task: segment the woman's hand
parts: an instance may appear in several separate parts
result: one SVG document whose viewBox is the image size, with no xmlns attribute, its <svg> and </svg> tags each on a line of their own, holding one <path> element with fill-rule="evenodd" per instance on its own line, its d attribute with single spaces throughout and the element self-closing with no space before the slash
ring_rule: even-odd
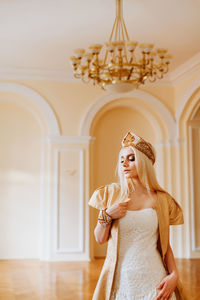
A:
<svg viewBox="0 0 200 300">
<path fill-rule="evenodd" d="M 178 277 L 173 271 L 172 273 L 166 276 L 157 287 L 157 290 L 160 290 L 160 292 L 156 298 L 155 300 L 170 300 L 175 289 L 177 284 Z"/>
<path fill-rule="evenodd" d="M 113 218 L 111 219 L 117 219 L 122 217 L 125 216 L 127 210 L 128 202 L 123 202 L 119 203 L 116 203 L 112 205 L 112 206 L 107 209 L 106 208 L 106 212 Z"/>
</svg>

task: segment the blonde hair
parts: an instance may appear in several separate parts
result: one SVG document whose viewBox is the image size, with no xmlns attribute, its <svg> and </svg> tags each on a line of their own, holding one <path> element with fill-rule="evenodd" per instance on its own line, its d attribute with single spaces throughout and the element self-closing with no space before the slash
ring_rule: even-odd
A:
<svg viewBox="0 0 200 300">
<path fill-rule="evenodd" d="M 159 184 L 157 180 L 155 170 L 152 161 L 142 152 L 132 146 L 129 146 L 125 148 L 131 148 L 135 155 L 135 164 L 139 180 L 147 190 L 150 194 L 151 191 L 164 191 L 164 190 Z M 121 170 L 121 152 L 125 147 L 122 147 L 119 153 L 117 171 L 118 171 L 118 175 L 121 187 L 121 194 L 127 196 L 131 190 L 134 190 L 134 186 L 132 180 L 130 179 L 126 179 L 123 174 Z M 156 153 L 154 148 L 151 144 L 151 147 L 155 157 L 156 157 Z"/>
</svg>

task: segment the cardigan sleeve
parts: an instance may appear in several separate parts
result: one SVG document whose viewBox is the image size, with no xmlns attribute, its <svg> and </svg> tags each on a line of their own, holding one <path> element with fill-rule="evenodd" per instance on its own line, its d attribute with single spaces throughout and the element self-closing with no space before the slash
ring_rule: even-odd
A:
<svg viewBox="0 0 200 300">
<path fill-rule="evenodd" d="M 175 199 L 169 195 L 168 199 L 169 215 L 169 224 L 172 225 L 176 225 L 183 224 L 184 222 L 183 212 L 182 209 Z"/>
<path fill-rule="evenodd" d="M 108 192 L 108 186 L 102 186 L 95 190 L 90 199 L 88 203 L 91 206 L 95 208 L 100 210 L 105 209 L 107 208 Z"/>
</svg>

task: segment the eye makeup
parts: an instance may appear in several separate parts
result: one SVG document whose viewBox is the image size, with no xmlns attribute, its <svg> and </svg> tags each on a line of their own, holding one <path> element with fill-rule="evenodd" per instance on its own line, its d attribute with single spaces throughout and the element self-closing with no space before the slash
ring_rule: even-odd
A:
<svg viewBox="0 0 200 300">
<path fill-rule="evenodd" d="M 134 154 L 130 154 L 128 155 L 127 156 L 128 160 L 131 161 L 135 161 L 135 155 Z M 121 163 L 125 162 L 124 161 L 124 157 L 122 155 L 121 157 Z"/>
</svg>

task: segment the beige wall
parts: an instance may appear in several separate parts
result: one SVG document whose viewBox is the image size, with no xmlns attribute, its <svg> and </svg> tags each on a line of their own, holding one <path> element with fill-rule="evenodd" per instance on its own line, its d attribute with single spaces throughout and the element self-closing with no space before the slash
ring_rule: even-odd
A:
<svg viewBox="0 0 200 300">
<path fill-rule="evenodd" d="M 192 256 L 193 251 L 191 245 L 191 208 L 189 204 L 191 200 L 190 192 L 192 184 L 189 171 L 190 165 L 188 154 L 188 139 L 186 127 L 189 113 L 199 101 L 197 96 L 192 95 L 194 82 L 200 77 L 200 72 L 192 75 L 188 74 L 185 79 L 173 86 L 149 86 L 144 88 L 145 99 L 133 96 L 128 99 L 118 95 L 113 95 L 112 100 L 108 94 L 96 87 L 76 82 L 72 83 L 34 80 L 12 81 L 5 80 L 0 82 L 0 98 L 10 102 L 23 103 L 24 119 L 20 118 L 19 123 L 23 130 L 22 138 L 27 129 L 32 133 L 28 137 L 30 143 L 42 150 L 42 167 L 40 164 L 40 174 L 42 171 L 42 195 L 34 196 L 39 190 L 33 185 L 29 187 L 30 195 L 37 198 L 37 203 L 42 202 L 42 213 L 44 218 L 42 222 L 45 247 L 44 258 L 53 259 L 88 259 L 90 253 L 92 256 L 94 243 L 92 230 L 89 231 L 89 220 L 94 227 L 94 215 L 93 210 L 88 208 L 87 203 L 90 195 L 97 186 L 105 184 L 115 180 L 113 173 L 116 163 L 121 137 L 130 129 L 134 130 L 155 144 L 158 155 L 157 171 L 161 184 L 172 193 L 181 204 L 184 209 L 185 219 L 185 225 L 172 232 L 174 248 L 176 256 Z M 40 96 L 47 104 L 52 113 L 56 118 L 58 127 L 57 136 L 50 136 L 54 125 L 49 114 L 44 112 L 46 108 L 36 102 L 32 92 Z M 2 135 L 8 137 L 12 132 L 14 118 L 2 118 Z M 26 126 L 26 119 L 31 115 L 33 120 L 33 124 L 39 124 L 37 138 L 39 139 L 39 131 L 43 137 L 49 137 L 48 140 L 36 140 L 34 130 Z M 88 123 L 90 127 L 90 135 L 96 137 L 94 145 L 90 147 L 90 137 L 80 137 L 81 125 Z M 17 105 L 10 104 L 10 110 L 2 103 L 1 115 L 13 116 L 12 108 L 16 107 L 16 115 L 19 109 Z M 20 144 L 22 157 L 27 158 L 27 148 L 23 139 Z M 13 148 L 7 137 L 5 141 L 1 140 L 4 149 Z M 9 161 L 9 166 L 13 164 L 9 159 L 9 152 L 5 151 L 3 161 Z M 11 88 L 5 92 L 1 87 L 5 83 L 11 83 Z M 17 93 L 12 91 L 12 84 L 16 84 L 20 87 Z M 177 111 L 181 111 L 181 119 L 174 122 Z M 184 107 L 183 100 L 187 92 L 188 96 L 188 104 Z M 156 101 L 148 104 L 148 96 L 153 96 Z M 29 93 L 24 97 L 23 86 L 29 89 Z M 39 216 L 39 207 L 35 203 L 35 210 Z M 106 104 L 98 107 L 99 103 L 106 100 Z M 20 201 L 21 195 L 20 193 L 14 196 Z M 33 179 L 35 175 L 35 170 L 30 170 Z M 5 182 L 1 185 L 4 191 L 6 186 Z M 167 113 L 171 114 L 171 119 L 166 117 Z M 57 244 L 61 245 L 60 249 L 56 249 Z M 25 187 L 21 194 L 25 193 L 27 187 Z M 26 207 L 22 200 L 22 208 Z M 59 243 L 54 242 L 59 237 Z M 38 159 L 38 154 L 33 158 Z M 91 249 L 89 249 L 89 238 L 90 242 Z M 199 255 L 197 250 L 195 255 Z M 3 175 L 6 179 L 4 170 Z M 87 115 L 88 111 L 92 112 Z M 91 221 L 89 217 L 90 211 Z"/>
<path fill-rule="evenodd" d="M 1 167 L 0 176 L 0 241 L 0 259 L 21 258 L 39 258 L 40 254 L 40 170 L 41 148 L 41 129 L 31 113 L 22 107 L 14 103 L 1 101 L 0 104 L 0 135 L 1 139 L 0 156 L 0 163 Z"/>
</svg>

